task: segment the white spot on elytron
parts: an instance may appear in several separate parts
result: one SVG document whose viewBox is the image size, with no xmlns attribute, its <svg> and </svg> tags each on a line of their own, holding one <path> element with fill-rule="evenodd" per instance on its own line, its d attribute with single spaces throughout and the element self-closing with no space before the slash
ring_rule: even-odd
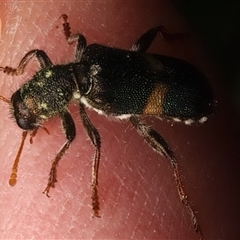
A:
<svg viewBox="0 0 240 240">
<path fill-rule="evenodd" d="M 121 119 L 126 119 L 131 117 L 133 115 L 129 114 L 124 114 L 116 116 L 116 118 Z"/>
<path fill-rule="evenodd" d="M 174 118 L 172 119 L 176 122 L 181 122 L 183 121 L 178 118 Z"/>
<path fill-rule="evenodd" d="M 102 115 L 106 115 L 105 112 L 99 109 L 97 109 L 92 106 L 87 102 L 86 98 L 82 97 L 81 96 L 81 101 L 84 105 L 90 109 L 92 109 L 98 113 L 98 114 Z M 129 114 L 121 114 L 123 115 L 113 116 L 119 119 L 124 119 L 129 118 L 133 115 Z"/>
<path fill-rule="evenodd" d="M 52 72 L 53 71 L 49 70 L 45 72 L 45 77 L 48 78 L 52 76 Z"/>
<path fill-rule="evenodd" d="M 173 118 L 174 121 L 177 122 L 183 122 L 187 125 L 191 125 L 192 123 L 196 122 L 196 120 L 190 119 L 188 119 L 184 121 L 180 120 L 182 119 L 177 118 Z M 203 122 L 207 121 L 207 117 L 203 117 L 197 121 L 199 122 L 200 123 L 205 123 Z"/>
<path fill-rule="evenodd" d="M 203 122 L 207 121 L 207 117 L 203 117 L 198 121 L 201 123 L 205 123 Z"/>
<path fill-rule="evenodd" d="M 186 125 L 190 125 L 195 121 L 191 119 L 187 119 L 189 120 L 185 120 L 184 122 Z"/>
</svg>

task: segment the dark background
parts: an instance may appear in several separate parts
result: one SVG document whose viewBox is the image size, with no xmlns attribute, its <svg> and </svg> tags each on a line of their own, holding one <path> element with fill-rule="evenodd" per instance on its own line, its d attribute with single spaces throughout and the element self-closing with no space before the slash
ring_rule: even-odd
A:
<svg viewBox="0 0 240 240">
<path fill-rule="evenodd" d="M 193 1 L 181 0 L 175 0 L 175 4 L 178 9 L 184 16 L 186 21 L 192 28 L 194 34 L 202 43 L 207 53 L 211 56 L 213 60 L 218 66 L 219 71 L 221 71 L 222 76 L 221 80 L 225 86 L 233 105 L 237 111 L 238 116 L 240 116 L 240 1 L 235 1 L 231 0 L 223 1 L 219 0 L 215 1 L 212 0 L 208 1 L 203 1 L 197 0 Z"/>
</svg>

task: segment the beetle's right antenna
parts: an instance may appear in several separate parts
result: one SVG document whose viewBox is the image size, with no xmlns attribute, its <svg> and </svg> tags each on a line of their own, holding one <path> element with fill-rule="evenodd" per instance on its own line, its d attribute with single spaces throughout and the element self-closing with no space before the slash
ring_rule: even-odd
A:
<svg viewBox="0 0 240 240">
<path fill-rule="evenodd" d="M 3 96 L 1 94 L 0 96 L 0 100 L 1 100 L 9 104 L 11 103 L 11 101 Z"/>
</svg>

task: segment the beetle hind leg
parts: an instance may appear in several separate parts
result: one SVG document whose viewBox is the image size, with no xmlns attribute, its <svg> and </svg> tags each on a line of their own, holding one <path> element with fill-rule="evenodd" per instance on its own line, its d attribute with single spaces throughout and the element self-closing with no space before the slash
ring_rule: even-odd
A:
<svg viewBox="0 0 240 240">
<path fill-rule="evenodd" d="M 170 148 L 169 146 L 162 136 L 149 126 L 145 125 L 146 124 L 142 122 L 135 116 L 131 116 L 130 119 L 131 122 L 136 129 L 137 131 L 144 139 L 149 145 L 152 149 L 161 155 L 165 156 L 171 163 L 173 169 L 175 181 L 176 183 L 179 197 L 184 206 L 186 207 L 190 215 L 192 223 L 194 227 L 195 232 L 197 232 L 201 237 L 201 233 L 199 225 L 196 214 L 195 213 L 191 207 L 186 193 L 184 189 L 183 184 L 180 173 L 177 160 L 175 158 L 173 152 Z"/>
</svg>

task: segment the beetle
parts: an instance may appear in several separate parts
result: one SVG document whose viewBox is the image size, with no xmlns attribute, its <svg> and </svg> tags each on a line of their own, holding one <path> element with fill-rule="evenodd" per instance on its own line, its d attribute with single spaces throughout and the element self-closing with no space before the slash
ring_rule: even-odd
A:
<svg viewBox="0 0 240 240">
<path fill-rule="evenodd" d="M 164 38 L 170 38 L 178 35 L 168 33 L 162 25 L 150 29 L 137 40 L 130 50 L 117 49 L 97 44 L 87 45 L 85 37 L 81 34 L 72 34 L 67 15 L 63 14 L 63 29 L 66 39 L 69 44 L 76 42 L 76 50 L 73 62 L 55 66 L 43 50 L 35 49 L 28 52 L 22 59 L 17 68 L 5 67 L 0 67 L 1 72 L 12 75 L 21 75 L 30 60 L 36 58 L 40 66 L 40 70 L 34 74 L 30 80 L 24 83 L 12 96 L 10 101 L 2 96 L 0 98 L 11 105 L 12 114 L 17 124 L 23 131 L 22 141 L 12 169 L 12 173 L 9 181 L 10 185 L 15 185 L 17 180 L 17 169 L 24 142 L 29 131 L 31 143 L 39 128 L 45 129 L 43 125 L 44 121 L 55 116 L 60 116 L 67 140 L 56 156 L 52 163 L 47 186 L 44 191 L 47 196 L 57 181 L 57 166 L 60 160 L 73 141 L 76 135 L 75 125 L 68 109 L 68 104 L 73 100 L 78 102 L 80 115 L 84 127 L 95 149 L 92 172 L 92 207 L 94 216 L 99 217 L 98 183 L 98 171 L 101 149 L 101 138 L 98 131 L 89 118 L 84 107 L 92 109 L 101 114 L 122 119 L 127 118 L 153 150 L 170 160 L 173 170 L 178 192 L 180 199 L 189 211 L 196 232 L 200 233 L 200 229 L 196 215 L 189 203 L 180 175 L 177 161 L 172 150 L 162 136 L 149 126 L 148 126 L 138 117 L 147 115 L 189 124 L 196 122 L 204 123 L 213 110 L 213 97 L 211 88 L 204 74 L 195 67 L 187 62 L 176 58 L 160 55 L 145 53 L 158 33 L 161 33 Z"/>
</svg>

